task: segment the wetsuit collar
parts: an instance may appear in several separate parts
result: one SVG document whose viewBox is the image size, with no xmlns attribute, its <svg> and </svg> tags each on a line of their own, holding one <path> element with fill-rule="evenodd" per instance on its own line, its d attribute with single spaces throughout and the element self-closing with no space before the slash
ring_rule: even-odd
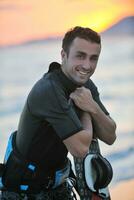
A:
<svg viewBox="0 0 134 200">
<path fill-rule="evenodd" d="M 50 64 L 49 69 L 49 73 L 51 71 L 55 71 L 56 69 L 56 72 L 58 75 L 60 79 L 60 80 L 62 83 L 64 87 L 67 91 L 67 92 L 71 93 L 72 92 L 78 87 L 81 87 L 79 86 L 67 77 L 64 73 L 61 68 L 61 65 L 59 63 L 55 62 L 54 62 Z"/>
</svg>

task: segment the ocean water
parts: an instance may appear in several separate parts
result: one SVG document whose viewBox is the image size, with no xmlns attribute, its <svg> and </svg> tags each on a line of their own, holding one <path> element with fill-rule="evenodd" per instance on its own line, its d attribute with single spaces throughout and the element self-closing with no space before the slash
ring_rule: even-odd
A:
<svg viewBox="0 0 134 200">
<path fill-rule="evenodd" d="M 134 49 L 134 38 L 130 37 L 119 38 L 117 37 L 106 37 L 102 39 L 102 51 L 96 72 L 92 78 L 98 87 L 100 92 L 100 96 L 104 104 L 117 124 L 117 140 L 113 145 L 109 146 L 100 141 L 102 155 L 103 154 L 111 163 L 114 171 L 114 176 L 111 185 L 112 186 L 123 180 L 134 178 L 134 119 L 133 115 L 134 111 L 134 106 L 133 102 L 134 96 L 134 59 L 133 55 Z M 27 96 L 32 86 L 48 69 L 48 64 L 52 61 L 60 61 L 61 40 L 57 40 L 55 41 L 47 41 L 43 43 L 25 45 L 19 46 L 0 48 L 0 163 L 3 159 L 8 138 L 11 132 L 17 129 L 20 114 Z"/>
</svg>

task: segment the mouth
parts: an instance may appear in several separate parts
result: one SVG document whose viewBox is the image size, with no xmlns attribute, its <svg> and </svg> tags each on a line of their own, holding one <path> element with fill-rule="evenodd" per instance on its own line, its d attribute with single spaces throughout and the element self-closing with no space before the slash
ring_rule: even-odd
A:
<svg viewBox="0 0 134 200">
<path fill-rule="evenodd" d="M 90 72 L 89 71 L 77 70 L 77 71 L 80 75 L 81 77 L 86 78 L 89 76 L 90 76 Z"/>
<path fill-rule="evenodd" d="M 78 72 L 82 75 L 84 75 L 84 76 L 89 74 L 89 72 L 84 72 L 79 70 Z"/>
<path fill-rule="evenodd" d="M 85 76 L 89 76 L 91 72 L 92 71 L 86 70 L 85 70 L 82 68 L 77 66 L 75 69 L 80 75 L 84 77 Z"/>
</svg>

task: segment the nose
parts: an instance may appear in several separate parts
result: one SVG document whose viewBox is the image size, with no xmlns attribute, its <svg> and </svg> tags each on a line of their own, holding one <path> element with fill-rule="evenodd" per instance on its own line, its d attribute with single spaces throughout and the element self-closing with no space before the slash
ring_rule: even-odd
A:
<svg viewBox="0 0 134 200">
<path fill-rule="evenodd" d="M 92 68 L 91 65 L 90 60 L 86 59 L 88 60 L 85 60 L 84 64 L 83 62 L 83 68 L 86 70 L 90 70 Z"/>
</svg>

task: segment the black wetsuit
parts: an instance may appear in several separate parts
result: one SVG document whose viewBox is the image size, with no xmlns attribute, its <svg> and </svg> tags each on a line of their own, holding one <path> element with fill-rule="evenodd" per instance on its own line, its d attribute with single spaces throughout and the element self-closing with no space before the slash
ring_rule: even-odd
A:
<svg viewBox="0 0 134 200">
<path fill-rule="evenodd" d="M 65 76 L 61 69 L 60 65 L 57 63 L 52 63 L 50 66 L 52 69 L 41 78 L 34 86 L 29 94 L 24 107 L 20 120 L 16 137 L 16 146 L 19 151 L 26 159 L 42 168 L 46 174 L 50 172 L 56 170 L 64 165 L 65 159 L 66 161 L 68 151 L 62 141 L 72 135 L 84 129 L 80 121 L 80 116 L 81 112 L 72 102 L 69 97 L 70 93 L 74 91 L 78 86 Z M 107 115 L 109 114 L 101 102 L 99 96 L 97 89 L 93 82 L 89 79 L 84 86 L 90 89 L 94 100 L 98 103 L 101 108 Z"/>
</svg>

